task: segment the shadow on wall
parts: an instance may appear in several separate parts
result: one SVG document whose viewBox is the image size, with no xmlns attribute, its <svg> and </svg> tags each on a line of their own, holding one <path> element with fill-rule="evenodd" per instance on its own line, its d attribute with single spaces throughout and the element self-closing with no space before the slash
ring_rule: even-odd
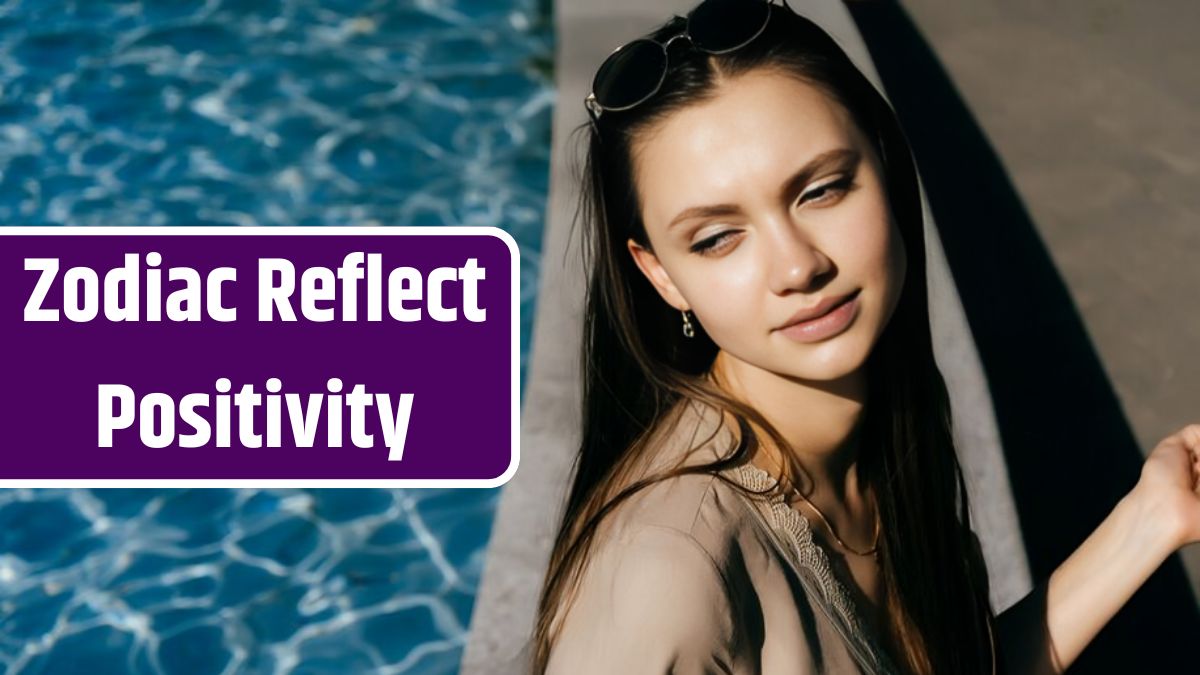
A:
<svg viewBox="0 0 1200 675">
<path fill-rule="evenodd" d="M 1144 457 L 1069 294 L 1005 170 L 943 68 L 904 9 L 892 1 L 848 3 L 914 149 L 945 250 L 988 379 L 1034 582 L 1042 581 L 1086 538 L 1137 480 Z M 1070 673 L 1195 672 L 1194 638 L 1200 634 L 1200 614 L 1178 556 L 1173 556 L 1141 589 L 1072 666 Z"/>
</svg>

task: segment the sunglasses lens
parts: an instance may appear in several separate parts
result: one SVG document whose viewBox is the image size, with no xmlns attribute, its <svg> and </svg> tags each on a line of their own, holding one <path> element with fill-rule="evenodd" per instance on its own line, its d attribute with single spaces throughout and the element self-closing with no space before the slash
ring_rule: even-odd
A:
<svg viewBox="0 0 1200 675">
<path fill-rule="evenodd" d="M 720 53 L 739 48 L 754 39 L 764 28 L 768 20 L 770 12 L 770 4 L 765 0 L 706 0 L 688 15 L 688 31 L 695 46 L 711 53 Z"/>
<path fill-rule="evenodd" d="M 605 109 L 617 110 L 634 106 L 654 94 L 661 82 L 667 66 L 665 52 L 661 45 L 649 40 L 642 39 L 633 41 L 611 55 L 601 66 L 594 79 L 592 88 L 596 101 Z"/>
</svg>

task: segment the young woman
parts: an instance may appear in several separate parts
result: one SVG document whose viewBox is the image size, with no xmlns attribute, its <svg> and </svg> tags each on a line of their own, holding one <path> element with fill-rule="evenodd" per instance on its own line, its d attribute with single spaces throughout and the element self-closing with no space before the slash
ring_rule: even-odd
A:
<svg viewBox="0 0 1200 675">
<path fill-rule="evenodd" d="M 1148 458 L 1136 487 L 1047 582 L 997 619 L 990 609 L 986 568 L 968 519 L 968 499 L 951 436 L 950 402 L 934 359 L 929 327 L 920 187 L 904 137 L 887 102 L 825 32 L 787 7 L 758 0 L 711 0 L 612 54 L 599 69 L 586 105 L 592 118 L 583 190 L 589 284 L 585 313 L 583 437 L 575 475 L 543 588 L 533 643 L 534 673 L 1029 673 L 1062 671 L 1169 554 L 1200 536 L 1200 425 L 1192 425 L 1163 441 Z"/>
</svg>

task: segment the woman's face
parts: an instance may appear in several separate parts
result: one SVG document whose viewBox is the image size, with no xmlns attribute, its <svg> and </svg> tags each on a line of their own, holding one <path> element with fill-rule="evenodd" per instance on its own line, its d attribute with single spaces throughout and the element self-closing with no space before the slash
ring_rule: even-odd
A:
<svg viewBox="0 0 1200 675">
<path fill-rule="evenodd" d="M 641 135 L 634 144 L 634 175 L 652 253 L 630 240 L 628 248 L 642 270 L 669 304 L 680 310 L 689 309 L 734 366 L 755 368 L 802 380 L 833 380 L 856 371 L 865 361 L 896 306 L 906 273 L 905 251 L 888 204 L 877 156 L 846 110 L 818 88 L 778 72 L 760 69 L 723 82 L 714 99 L 679 110 Z M 798 312 L 855 293 L 850 306 L 837 310 L 820 325 L 782 330 Z"/>
</svg>

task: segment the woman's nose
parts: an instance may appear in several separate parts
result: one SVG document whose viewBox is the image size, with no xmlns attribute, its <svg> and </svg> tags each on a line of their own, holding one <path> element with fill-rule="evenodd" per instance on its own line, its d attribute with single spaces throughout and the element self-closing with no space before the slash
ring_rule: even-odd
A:
<svg viewBox="0 0 1200 675">
<path fill-rule="evenodd" d="M 768 240 L 768 249 L 770 276 L 769 284 L 772 292 L 781 295 L 789 291 L 798 290 L 804 291 L 811 290 L 819 278 L 823 276 L 832 266 L 832 261 L 812 242 L 798 225 L 789 221 L 776 229 L 776 234 Z"/>
</svg>

